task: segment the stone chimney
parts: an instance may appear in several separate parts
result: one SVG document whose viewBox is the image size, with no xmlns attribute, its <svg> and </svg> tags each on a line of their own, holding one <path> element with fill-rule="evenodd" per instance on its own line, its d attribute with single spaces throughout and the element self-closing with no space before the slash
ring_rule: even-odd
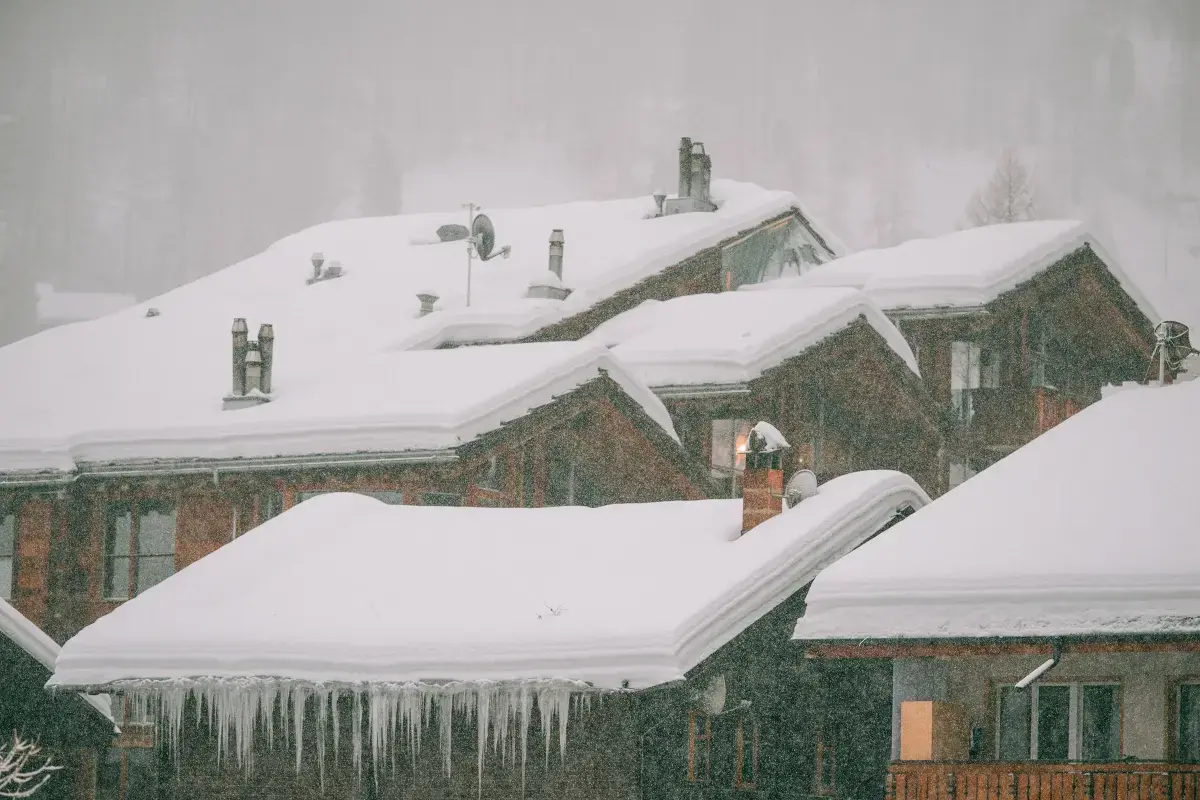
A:
<svg viewBox="0 0 1200 800">
<path fill-rule="evenodd" d="M 702 142 L 694 142 L 688 137 L 682 137 L 679 149 L 679 188 L 678 197 L 667 199 L 664 204 L 662 213 L 666 215 L 696 212 L 711 212 L 717 209 L 711 200 L 710 191 L 712 162 L 711 158 L 706 152 Z"/>
<path fill-rule="evenodd" d="M 261 360 L 261 391 L 266 394 L 270 394 L 272 390 L 273 348 L 274 336 L 272 324 L 261 324 L 258 333 L 258 348 Z"/>
<path fill-rule="evenodd" d="M 235 318 L 232 328 L 232 385 L 231 394 L 237 396 L 244 395 L 246 391 L 245 380 L 245 367 L 248 345 L 248 328 L 245 318 Z"/>
<path fill-rule="evenodd" d="M 232 366 L 233 376 L 231 392 L 223 398 L 223 408 L 227 410 L 241 408 L 267 402 L 271 399 L 274 337 L 273 326 L 267 323 L 260 326 L 258 341 L 251 341 L 248 337 L 248 329 L 245 318 L 235 318 L 232 329 Z"/>
<path fill-rule="evenodd" d="M 783 512 L 784 493 L 783 472 L 784 454 L 790 447 L 780 432 L 771 424 L 759 421 L 752 429 L 747 442 L 742 494 L 743 510 L 742 533 L 746 533 L 759 524 Z"/>
<path fill-rule="evenodd" d="M 419 314 L 421 317 L 429 315 L 435 311 L 434 307 L 440 296 L 431 291 L 417 293 L 417 297 L 420 303 L 420 309 Z"/>
</svg>

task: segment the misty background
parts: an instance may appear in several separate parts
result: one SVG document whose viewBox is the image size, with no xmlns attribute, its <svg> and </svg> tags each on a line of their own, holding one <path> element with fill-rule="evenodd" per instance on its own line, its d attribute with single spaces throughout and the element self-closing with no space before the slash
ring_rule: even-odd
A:
<svg viewBox="0 0 1200 800">
<path fill-rule="evenodd" d="M 1029 171 L 1036 216 L 1087 219 L 1165 315 L 1200 325 L 1200 2 L 1193 0 L 855 0 L 552 2 L 548 0 L 393 2 L 298 0 L 0 0 L 0 343 L 34 331 L 34 282 L 49 282 L 58 290 L 127 292 L 143 299 L 227 266 L 308 225 L 343 217 L 458 209 L 463 202 L 515 206 L 675 191 L 678 137 L 686 135 L 706 143 L 716 175 L 792 191 L 853 248 L 890 245 L 967 226 L 967 205 L 1009 147 Z"/>
</svg>

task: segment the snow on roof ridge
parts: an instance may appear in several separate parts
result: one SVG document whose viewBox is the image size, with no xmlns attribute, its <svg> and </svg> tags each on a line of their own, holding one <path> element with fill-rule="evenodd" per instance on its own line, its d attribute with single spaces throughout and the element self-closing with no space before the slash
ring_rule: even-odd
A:
<svg viewBox="0 0 1200 800">
<path fill-rule="evenodd" d="M 0 632 L 53 674 L 60 648 L 56 642 L 12 605 L 0 597 Z M 83 694 L 79 696 L 110 722 L 114 722 L 109 698 L 104 695 L 97 696 Z"/>
<path fill-rule="evenodd" d="M 584 508 L 496 509 L 389 506 L 362 496 L 335 493 L 306 501 L 191 566 L 89 626 L 66 645 L 50 684 L 65 687 L 104 687 L 121 680 L 245 677 L 360 684 L 414 681 L 506 681 L 554 678 L 591 681 L 597 688 L 642 687 L 675 680 L 809 582 L 816 573 L 874 534 L 903 506 L 922 507 L 929 499 L 909 477 L 888 470 L 842 475 L 825 485 L 821 494 L 739 537 L 741 503 L 735 500 L 684 501 Z M 354 616 L 358 607 L 407 602 L 407 593 L 424 591 L 422 584 L 361 585 L 323 613 L 355 621 L 340 631 L 341 641 L 291 638 L 311 616 L 288 598 L 309 559 L 329 560 L 330 549 L 384 542 L 397 559 L 414 550 L 439 560 L 442 553 L 478 546 L 481 560 L 456 571 L 489 599 L 485 610 L 469 598 L 437 607 L 432 617 L 409 616 L 381 640 L 369 619 Z M 269 592 L 292 610 L 282 615 L 268 606 L 233 628 L 227 619 L 245 598 L 208 603 L 213 592 L 227 592 L 230 581 L 244 593 Z M 265 587 L 242 581 L 266 559 L 277 565 Z M 605 567 L 603 576 L 570 575 L 571 567 L 589 558 Z M 186 607 L 187 625 L 173 619 L 170 636 L 154 628 L 169 624 L 163 610 Z M 607 582 L 616 574 L 630 591 L 614 597 Z M 534 619 L 545 605 L 563 609 L 552 618 Z M 328 578 L 335 582 L 355 579 L 340 567 Z M 505 571 L 510 561 L 524 566 L 519 580 Z M 341 537 L 326 536 L 331 520 L 336 520 Z M 656 607 L 642 607 L 649 596 L 666 598 Z M 643 557 L 631 560 L 624 554 L 639 546 Z M 696 546 L 681 554 L 680 539 Z M 664 594 L 664 582 L 679 590 Z"/>
</svg>

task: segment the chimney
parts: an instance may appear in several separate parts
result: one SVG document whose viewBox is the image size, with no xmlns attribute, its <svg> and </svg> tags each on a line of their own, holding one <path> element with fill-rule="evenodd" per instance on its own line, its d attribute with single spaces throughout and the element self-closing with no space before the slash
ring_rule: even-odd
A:
<svg viewBox="0 0 1200 800">
<path fill-rule="evenodd" d="M 656 212 L 655 216 L 662 216 L 664 213 L 664 204 L 667 197 L 666 192 L 658 191 L 653 196 L 656 206 Z"/>
<path fill-rule="evenodd" d="M 422 317 L 434 312 L 434 306 L 440 298 L 435 292 L 422 292 L 417 294 L 417 297 L 420 302 L 420 316 Z"/>
<path fill-rule="evenodd" d="M 783 512 L 784 485 L 783 480 L 783 455 L 790 447 L 780 432 L 771 424 L 759 421 L 752 429 L 747 442 L 742 494 L 743 508 L 742 533 L 744 534 L 761 523 Z"/>
<path fill-rule="evenodd" d="M 692 167 L 691 163 L 692 155 L 692 140 L 688 137 L 682 137 L 679 148 L 679 168 L 678 179 L 679 183 L 678 196 L 682 198 L 691 196 Z"/>
<path fill-rule="evenodd" d="M 261 324 L 258 333 L 258 347 L 261 359 L 261 391 L 265 394 L 270 394 L 272 390 L 273 346 L 274 339 L 273 324 Z"/>
<path fill-rule="evenodd" d="M 555 274 L 561 282 L 563 267 L 564 243 L 563 229 L 554 229 L 551 234 L 549 240 L 549 270 Z"/>
<path fill-rule="evenodd" d="M 697 142 L 692 146 L 691 161 L 691 176 L 690 189 L 692 198 L 705 204 L 710 203 L 711 163 L 711 159 L 705 152 L 703 143 Z"/>
<path fill-rule="evenodd" d="M 246 394 L 245 372 L 248 344 L 248 330 L 245 318 L 235 318 L 232 329 L 232 367 L 233 377 L 231 395 L 240 396 Z"/>
<path fill-rule="evenodd" d="M 322 266 L 325 260 L 322 252 L 314 252 L 311 257 L 311 261 L 313 268 L 313 274 L 311 280 L 314 281 L 319 280 L 321 276 Z"/>
<path fill-rule="evenodd" d="M 245 379 L 246 393 L 249 394 L 262 391 L 261 385 L 262 377 L 262 359 L 260 351 L 256 345 L 250 347 L 247 353 L 246 360 L 246 375 Z"/>
</svg>

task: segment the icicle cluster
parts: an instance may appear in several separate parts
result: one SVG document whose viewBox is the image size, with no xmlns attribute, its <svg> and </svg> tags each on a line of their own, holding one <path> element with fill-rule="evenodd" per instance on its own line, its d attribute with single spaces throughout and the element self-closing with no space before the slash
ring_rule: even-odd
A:
<svg viewBox="0 0 1200 800">
<path fill-rule="evenodd" d="M 124 694 L 141 712 L 157 709 L 164 739 L 178 760 L 184 709 L 190 698 L 195 701 L 197 724 L 206 714 L 209 725 L 215 732 L 218 762 L 233 755 L 242 767 L 252 768 L 255 732 L 263 731 L 271 748 L 279 735 L 285 747 L 294 746 L 297 773 L 303 762 L 304 729 L 310 704 L 315 704 L 316 754 L 323 789 L 328 735 L 336 761 L 339 749 L 338 698 L 352 696 L 352 762 L 361 776 L 364 745 L 370 748 L 375 781 L 389 754 L 394 775 L 396 747 L 406 744 L 415 765 L 422 743 L 422 731 L 436 721 L 444 770 L 449 778 L 452 761 L 452 731 L 456 715 L 464 724 L 475 724 L 477 732 L 477 778 L 481 789 L 485 753 L 489 740 L 507 765 L 514 762 L 519 748 L 523 792 L 530 730 L 535 704 L 545 743 L 545 758 L 548 767 L 553 729 L 557 728 L 560 758 L 565 757 L 568 717 L 573 697 L 580 713 L 601 690 L 582 682 L 557 680 L 507 682 L 389 683 L 363 685 L 329 684 L 255 678 L 215 678 L 121 681 L 106 688 Z"/>
</svg>

